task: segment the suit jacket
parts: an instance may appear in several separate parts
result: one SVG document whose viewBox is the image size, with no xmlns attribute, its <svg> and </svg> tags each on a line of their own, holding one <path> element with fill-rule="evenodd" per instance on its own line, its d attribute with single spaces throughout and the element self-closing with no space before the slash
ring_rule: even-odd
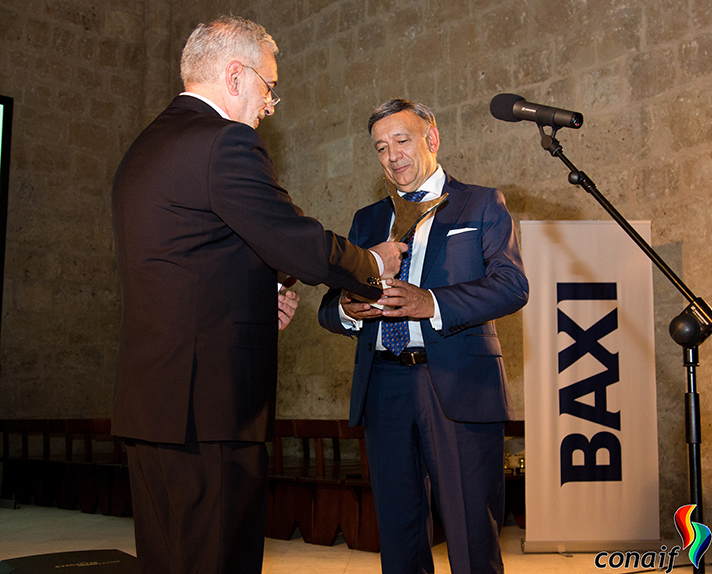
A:
<svg viewBox="0 0 712 574">
<path fill-rule="evenodd" d="M 493 321 L 523 307 L 528 299 L 528 282 L 525 276 L 517 238 L 501 192 L 496 189 L 463 184 L 448 176 L 443 191 L 450 195 L 438 209 L 429 234 L 420 287 L 434 291 L 442 316 L 442 330 L 434 331 L 428 318 L 420 321 L 432 380 L 445 415 L 452 420 L 464 422 L 495 422 L 512 420 L 512 413 L 501 349 Z M 360 424 L 374 356 L 379 320 L 366 320 L 358 336 L 351 398 L 350 421 L 351 425 Z M 359 245 L 367 247 L 387 239 L 393 207 L 389 197 L 356 212 L 348 239 Z M 331 289 L 323 298 L 319 313 L 320 324 L 332 332 L 350 335 L 340 322 L 338 311 L 339 290 Z"/>
<path fill-rule="evenodd" d="M 195 423 L 189 437 L 204 441 L 267 440 L 274 415 L 277 362 L 277 269 L 312 285 L 320 283 L 354 290 L 369 298 L 381 292 L 367 282 L 379 273 L 371 255 L 327 230 L 296 207 L 277 181 L 275 170 L 261 137 L 248 125 L 223 119 L 209 105 L 191 96 L 179 96 L 144 130 L 128 150 L 117 171 L 112 189 L 112 212 L 123 303 L 112 431 L 117 435 L 156 442 L 183 443 L 186 438 L 190 410 Z"/>
</svg>

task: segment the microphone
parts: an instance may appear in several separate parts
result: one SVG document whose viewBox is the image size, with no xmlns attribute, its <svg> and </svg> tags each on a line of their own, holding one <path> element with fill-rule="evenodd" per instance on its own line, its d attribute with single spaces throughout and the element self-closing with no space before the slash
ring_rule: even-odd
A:
<svg viewBox="0 0 712 574">
<path fill-rule="evenodd" d="M 539 126 L 546 125 L 554 128 L 565 127 L 578 129 L 582 126 L 584 119 L 582 114 L 575 112 L 528 102 L 521 96 L 514 94 L 503 93 L 495 96 L 490 103 L 490 113 L 497 119 L 510 122 L 517 122 L 523 120 L 536 122 Z"/>
</svg>

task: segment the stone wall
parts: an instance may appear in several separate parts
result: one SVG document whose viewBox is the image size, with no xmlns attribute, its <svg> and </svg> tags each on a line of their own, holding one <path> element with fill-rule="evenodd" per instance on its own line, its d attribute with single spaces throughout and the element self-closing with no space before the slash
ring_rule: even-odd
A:
<svg viewBox="0 0 712 574">
<path fill-rule="evenodd" d="M 15 99 L 3 301 L 0 394 L 0 417 L 107 416 L 112 393 L 120 303 L 114 258 L 109 196 L 110 183 L 121 156 L 137 132 L 142 107 L 144 56 L 144 29 L 143 2 L 128 0 L 98 2 L 57 0 L 5 0 L 0 8 L 0 93 Z"/>
<path fill-rule="evenodd" d="M 16 98 L 1 343 L 0 416 L 105 416 L 109 411 L 120 307 L 109 212 L 109 187 L 117 163 L 132 139 L 179 90 L 178 59 L 182 45 L 196 23 L 229 11 L 264 23 L 281 48 L 278 113 L 260 126 L 285 185 L 298 205 L 336 231 L 347 233 L 354 210 L 384 195 L 381 174 L 364 125 L 374 106 L 394 96 L 427 102 L 436 112 L 442 139 L 440 163 L 459 180 L 502 188 L 515 220 L 609 219 L 586 192 L 567 184 L 565 167 L 541 149 L 535 125 L 499 123 L 488 114 L 488 103 L 497 92 L 514 92 L 532 101 L 580 111 L 586 118 L 583 130 L 558 133 L 567 155 L 594 179 L 603 193 L 629 220 L 652 220 L 654 243 L 697 295 L 712 300 L 707 266 L 712 251 L 709 177 L 712 173 L 712 8 L 707 0 L 540 0 L 491 2 L 483 0 L 255 0 L 163 1 L 6 0 L 0 9 L 0 93 Z M 354 342 L 319 330 L 315 314 L 324 288 L 298 287 L 303 302 L 292 326 L 281 335 L 278 415 L 285 417 L 346 417 Z M 661 485 L 661 525 L 665 534 L 672 534 L 671 513 L 688 500 L 682 400 L 686 385 L 680 350 L 667 336 L 667 323 L 685 304 L 656 270 L 656 339 Z M 522 330 L 520 313 L 498 322 L 518 418 L 523 418 Z M 706 393 L 710 372 L 704 345 L 698 373 L 703 402 L 703 437 L 708 439 L 710 406 Z M 709 493 L 712 461 L 703 442 L 705 491 Z"/>
</svg>

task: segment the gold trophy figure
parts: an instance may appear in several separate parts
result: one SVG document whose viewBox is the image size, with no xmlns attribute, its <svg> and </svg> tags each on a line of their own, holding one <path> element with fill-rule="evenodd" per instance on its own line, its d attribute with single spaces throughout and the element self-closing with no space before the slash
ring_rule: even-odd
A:
<svg viewBox="0 0 712 574">
<path fill-rule="evenodd" d="M 392 241 L 405 242 L 410 234 L 414 231 L 419 222 L 436 209 L 448 196 L 447 192 L 442 193 L 440 197 L 428 201 L 414 202 L 410 202 L 400 196 L 390 181 L 384 177 L 384 182 L 387 190 L 393 202 L 395 213 L 394 221 L 387 241 Z M 373 307 L 384 308 L 385 306 L 377 304 L 375 301 L 366 300 L 352 294 L 352 298 L 370 303 Z M 383 283 L 384 290 L 389 287 Z M 389 277 L 382 277 L 385 279 Z"/>
<path fill-rule="evenodd" d="M 440 205 L 448 196 L 447 192 L 443 193 L 440 197 L 432 200 L 419 202 L 410 202 L 400 196 L 393 185 L 384 176 L 384 183 L 393 202 L 395 211 L 395 218 L 387 241 L 393 241 L 404 242 L 415 228 L 419 222 Z"/>
</svg>

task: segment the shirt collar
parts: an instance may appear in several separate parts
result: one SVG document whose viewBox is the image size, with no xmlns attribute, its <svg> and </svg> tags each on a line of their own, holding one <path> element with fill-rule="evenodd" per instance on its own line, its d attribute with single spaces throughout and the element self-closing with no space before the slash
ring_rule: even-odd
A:
<svg viewBox="0 0 712 574">
<path fill-rule="evenodd" d="M 436 171 L 423 183 L 417 191 L 421 190 L 427 192 L 422 201 L 427 201 L 438 197 L 441 195 L 446 179 L 445 173 L 440 164 L 438 164 Z M 399 195 L 403 196 L 405 193 L 398 190 Z"/>
<path fill-rule="evenodd" d="M 220 107 L 213 102 L 207 98 L 199 94 L 191 92 L 183 92 L 179 95 L 184 95 L 194 97 L 204 102 L 209 105 L 222 117 L 229 120 L 231 119 Z"/>
</svg>

